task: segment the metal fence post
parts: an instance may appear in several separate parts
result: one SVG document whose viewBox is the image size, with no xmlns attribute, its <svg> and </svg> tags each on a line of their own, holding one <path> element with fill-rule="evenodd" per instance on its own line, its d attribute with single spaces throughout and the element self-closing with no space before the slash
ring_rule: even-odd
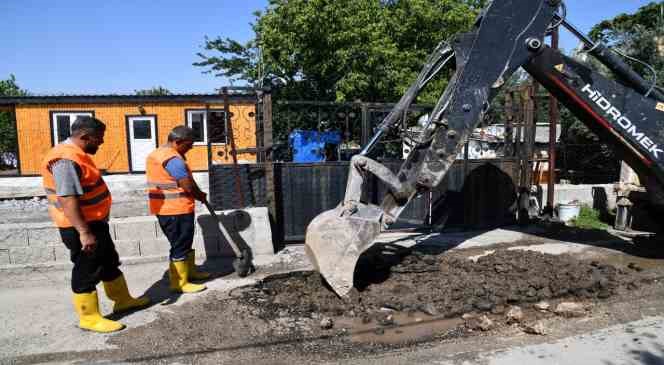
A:
<svg viewBox="0 0 664 365">
<path fill-rule="evenodd" d="M 225 125 L 227 129 L 226 140 L 230 141 L 231 153 L 233 164 L 233 169 L 235 177 L 235 182 L 236 198 L 238 203 L 236 208 L 243 208 L 245 205 L 244 195 L 242 189 L 242 185 L 240 173 L 237 158 L 237 151 L 233 132 L 232 119 L 230 113 L 229 99 L 228 88 L 222 88 L 224 108 Z"/>
<path fill-rule="evenodd" d="M 368 142 L 371 137 L 371 127 L 369 119 L 369 111 L 367 103 L 361 103 L 361 130 L 362 128 L 361 137 L 361 147 L 363 148 Z"/>
</svg>

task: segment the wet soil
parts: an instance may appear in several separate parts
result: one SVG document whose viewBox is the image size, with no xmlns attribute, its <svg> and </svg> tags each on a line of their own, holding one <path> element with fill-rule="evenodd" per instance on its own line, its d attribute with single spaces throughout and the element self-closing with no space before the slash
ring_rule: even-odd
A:
<svg viewBox="0 0 664 365">
<path fill-rule="evenodd" d="M 552 255 L 529 251 L 496 249 L 494 253 L 472 260 L 468 258 L 475 251 L 459 250 L 443 254 L 421 247 L 417 251 L 387 246 L 374 247 L 361 260 L 356 271 L 356 291 L 343 300 L 335 295 L 317 273 L 307 271 L 269 276 L 254 285 L 238 288 L 227 293 L 212 293 L 196 301 L 177 308 L 148 325 L 127 330 L 110 338 L 110 342 L 122 350 L 122 359 L 152 363 L 171 362 L 180 359 L 203 358 L 222 353 L 233 353 L 232 359 L 239 363 L 261 359 L 271 359 L 266 363 L 280 363 L 277 359 L 292 358 L 297 355 L 310 361 L 330 360 L 376 353 L 443 340 L 454 340 L 482 333 L 466 314 L 473 318 L 485 315 L 494 322 L 489 333 L 512 325 L 504 313 L 515 304 L 523 308 L 525 322 L 556 317 L 552 312 L 535 310 L 533 304 L 542 300 L 548 300 L 554 308 L 559 301 L 574 301 L 588 306 L 608 300 L 629 299 L 636 290 L 657 280 L 660 274 L 633 262 L 612 264 L 605 261 L 580 260 L 568 255 Z"/>
<path fill-rule="evenodd" d="M 388 254 L 371 256 L 359 265 L 356 275 L 356 286 L 360 290 L 351 294 L 350 299 L 342 300 L 329 290 L 318 274 L 310 272 L 302 272 L 268 278 L 252 288 L 244 289 L 240 300 L 254 305 L 262 310 L 261 315 L 269 319 L 285 310 L 291 315 L 304 315 L 315 312 L 327 315 L 350 316 L 374 315 L 386 309 L 396 311 L 410 312 L 418 310 L 447 317 L 459 315 L 473 311 L 492 311 L 511 304 L 530 303 L 552 298 L 573 297 L 578 299 L 605 298 L 610 296 L 620 287 L 633 280 L 626 271 L 594 261 L 579 261 L 568 255 L 555 256 L 536 252 L 501 250 L 489 255 L 481 257 L 475 262 L 461 255 L 428 255 L 417 252 L 404 257 L 402 261 L 392 267 Z"/>
</svg>

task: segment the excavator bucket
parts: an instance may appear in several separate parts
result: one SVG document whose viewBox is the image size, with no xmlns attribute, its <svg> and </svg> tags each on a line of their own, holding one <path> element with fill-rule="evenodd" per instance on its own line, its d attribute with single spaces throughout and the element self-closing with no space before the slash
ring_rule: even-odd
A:
<svg viewBox="0 0 664 365">
<path fill-rule="evenodd" d="M 369 214 L 348 214 L 348 210 L 340 204 L 337 208 L 323 212 L 312 221 L 307 228 L 305 242 L 305 250 L 307 255 L 317 271 L 322 275 L 333 290 L 341 297 L 345 297 L 353 287 L 355 266 L 361 254 L 372 245 L 374 240 L 380 232 L 380 214 L 378 209 L 366 206 L 362 209 Z"/>
</svg>

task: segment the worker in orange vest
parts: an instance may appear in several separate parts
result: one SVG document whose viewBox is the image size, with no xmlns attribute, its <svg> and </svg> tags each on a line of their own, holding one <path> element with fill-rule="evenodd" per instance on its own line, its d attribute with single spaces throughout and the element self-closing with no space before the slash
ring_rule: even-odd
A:
<svg viewBox="0 0 664 365">
<path fill-rule="evenodd" d="M 78 315 L 80 328 L 97 332 L 112 332 L 124 328 L 124 324 L 104 318 L 100 315 L 96 286 L 101 281 L 108 297 L 114 301 L 113 312 L 117 313 L 148 305 L 150 301 L 148 297 L 133 298 L 129 293 L 123 273 L 119 269 L 120 264 L 119 257 L 109 232 L 108 222 L 111 205 L 111 194 L 92 158 L 104 141 L 105 125 L 99 120 L 92 117 L 85 116 L 77 118 L 71 126 L 71 137 L 48 152 L 41 166 L 44 187 L 49 201 L 49 213 L 53 221 L 58 228 L 63 242 L 70 251 L 70 258 L 73 264 L 71 284 L 73 295 L 73 304 Z"/>
<path fill-rule="evenodd" d="M 170 260 L 169 269 L 170 289 L 175 292 L 186 293 L 198 292 L 207 289 L 204 285 L 191 283 L 191 281 L 208 279 L 211 274 L 197 271 L 195 265 L 195 252 L 192 248 L 193 243 L 195 222 L 195 200 L 206 201 L 206 194 L 200 190 L 193 178 L 191 170 L 187 164 L 185 155 L 193 146 L 193 130 L 185 126 L 177 126 L 169 133 L 167 144 L 157 149 L 148 155 L 146 162 L 146 175 L 148 187 L 149 207 L 151 214 L 156 215 L 160 226 L 171 245 L 169 256 Z"/>
</svg>

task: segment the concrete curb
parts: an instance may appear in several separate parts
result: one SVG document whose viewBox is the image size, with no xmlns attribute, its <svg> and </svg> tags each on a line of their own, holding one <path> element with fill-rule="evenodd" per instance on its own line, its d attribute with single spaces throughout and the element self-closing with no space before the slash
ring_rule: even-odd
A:
<svg viewBox="0 0 664 365">
<path fill-rule="evenodd" d="M 5 177 L 0 179 L 0 199 L 30 198 L 37 196 L 45 196 L 41 177 Z M 146 183 L 146 178 L 144 174 L 118 174 L 116 175 L 105 175 L 104 179 L 110 190 L 114 200 L 122 200 L 124 195 L 138 194 L 143 199 L 145 199 Z M 203 191 L 207 191 L 209 178 L 207 172 L 195 172 L 192 177 Z"/>
<path fill-rule="evenodd" d="M 0 268 L 18 265 L 32 265 L 69 263 L 69 251 L 61 242 L 59 231 L 50 223 L 30 223 L 28 224 L 10 224 L 0 225 Z M 122 261 L 137 257 L 167 257 L 170 246 L 168 240 L 164 237 L 155 216 L 140 216 L 127 218 L 113 219 L 109 222 L 111 235 Z M 221 211 L 217 213 L 234 240 L 242 247 L 248 247 L 254 255 L 273 255 L 275 252 L 268 215 L 268 209 L 264 207 L 237 210 Z M 199 257 L 234 257 L 234 252 L 219 230 L 217 223 L 209 214 L 198 215 L 193 247 Z"/>
</svg>

